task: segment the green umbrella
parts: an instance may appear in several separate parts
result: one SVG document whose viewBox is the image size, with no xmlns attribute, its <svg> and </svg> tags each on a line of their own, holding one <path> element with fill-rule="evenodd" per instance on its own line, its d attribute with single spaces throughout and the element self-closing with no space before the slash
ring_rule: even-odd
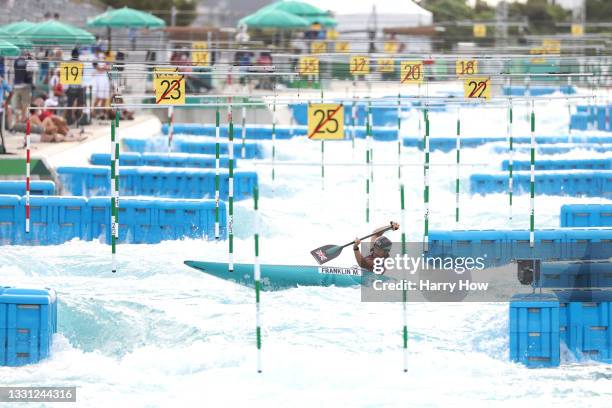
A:
<svg viewBox="0 0 612 408">
<path fill-rule="evenodd" d="M 245 17 L 238 22 L 239 26 L 243 24 L 250 28 L 265 28 L 288 29 L 304 29 L 309 27 L 310 23 L 302 17 L 280 10 L 272 8 L 264 8 L 255 13 Z"/>
<path fill-rule="evenodd" d="M 318 16 L 300 16 L 302 17 L 310 23 L 311 25 L 317 23 L 325 27 L 334 27 L 338 25 L 337 20 L 328 15 L 320 15 Z"/>
<path fill-rule="evenodd" d="M 273 3 L 265 7 L 261 10 L 270 8 L 271 9 L 281 10 L 289 13 L 304 17 L 305 16 L 313 16 L 328 15 L 325 11 L 318 8 L 308 3 L 297 1 L 290 0 L 288 1 L 280 1 Z"/>
<path fill-rule="evenodd" d="M 149 13 L 133 9 L 126 7 L 108 11 L 93 18 L 87 21 L 87 27 L 105 27 L 124 28 L 137 27 L 160 28 L 165 27 L 165 21 Z"/>
<path fill-rule="evenodd" d="M 14 57 L 18 56 L 22 53 L 21 52 L 19 48 L 13 44 L 5 40 L 1 39 L 0 40 L 0 56 Z"/>
<path fill-rule="evenodd" d="M 1 28 L 12 33 L 19 33 L 19 32 L 32 27 L 36 25 L 37 24 L 26 20 L 22 20 L 22 21 L 15 22 L 2 26 Z"/>
<path fill-rule="evenodd" d="M 33 44 L 28 40 L 14 34 L 4 28 L 0 27 L 0 39 L 6 40 L 10 42 L 22 50 L 27 49 L 33 49 Z"/>
<path fill-rule="evenodd" d="M 30 40 L 36 45 L 82 45 L 93 44 L 95 41 L 95 37 L 86 31 L 64 23 L 54 20 L 48 20 L 18 33 L 20 35 Z"/>
</svg>

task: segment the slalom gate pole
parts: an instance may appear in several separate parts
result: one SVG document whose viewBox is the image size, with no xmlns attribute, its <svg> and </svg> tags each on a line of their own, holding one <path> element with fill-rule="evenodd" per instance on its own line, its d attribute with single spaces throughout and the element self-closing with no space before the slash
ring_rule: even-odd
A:
<svg viewBox="0 0 612 408">
<path fill-rule="evenodd" d="M 119 125 L 119 111 L 115 111 L 115 119 L 111 121 L 111 232 L 110 236 L 111 240 L 112 262 L 112 272 L 116 273 L 117 269 L 116 258 L 116 248 L 119 237 L 119 222 L 118 218 L 119 198 L 119 146 L 118 139 L 116 136 L 116 129 Z"/>
<path fill-rule="evenodd" d="M 353 93 L 353 99 L 351 109 L 351 143 L 353 155 L 354 157 L 355 143 L 356 132 L 357 112 L 357 107 L 356 102 L 355 93 Z"/>
<path fill-rule="evenodd" d="M 26 127 L 25 141 L 26 149 L 26 185 L 25 208 L 25 232 L 28 233 L 30 232 L 30 187 L 31 167 L 30 163 L 31 157 L 31 135 L 30 137 L 31 129 L 30 114 L 28 109 Z"/>
<path fill-rule="evenodd" d="M 535 201 L 535 149 L 536 145 L 535 132 L 535 122 L 534 103 L 532 100 L 532 106 L 530 118 L 531 135 L 530 174 L 530 247 L 533 248 L 535 240 L 534 234 L 535 220 Z"/>
<path fill-rule="evenodd" d="M 322 190 L 325 190 L 325 179 L 324 158 L 324 139 L 321 139 L 321 174 Z M 320 88 L 320 93 L 321 103 L 325 102 L 324 101 L 323 86 L 321 80 L 319 80 Z"/>
<path fill-rule="evenodd" d="M 408 372 L 408 339 L 407 316 L 407 291 L 404 287 L 403 292 L 403 304 L 402 302 L 403 310 L 402 308 L 403 316 L 403 356 L 404 372 Z M 401 213 L 400 217 L 401 225 L 401 233 L 402 255 L 405 255 L 407 252 L 406 245 L 407 245 L 406 241 L 405 224 L 406 220 L 405 217 L 405 191 L 404 186 L 402 183 L 400 186 L 400 191 Z"/>
<path fill-rule="evenodd" d="M 397 109 L 397 124 L 398 146 L 398 174 L 397 172 L 398 178 L 398 180 L 401 184 L 401 147 L 402 141 L 400 133 L 401 129 L 401 92 L 398 92 Z"/>
<path fill-rule="evenodd" d="M 219 105 L 217 105 L 215 115 L 216 124 L 215 131 L 215 174 L 215 240 L 219 241 L 220 237 L 219 212 L 220 188 L 220 118 Z"/>
<path fill-rule="evenodd" d="M 242 138 L 241 153 L 241 158 L 245 160 L 246 154 L 246 106 L 244 105 L 242 106 L 241 131 Z M 243 98 L 243 103 L 247 103 L 247 98 Z"/>
<path fill-rule="evenodd" d="M 262 374 L 261 353 L 262 344 L 261 327 L 260 293 L 261 287 L 261 273 L 259 259 L 259 226 L 258 203 L 258 187 L 254 187 L 253 195 L 254 199 L 254 210 L 255 214 L 254 227 L 254 237 L 255 251 L 254 272 L 255 290 L 256 304 L 256 336 L 257 358 L 257 372 Z"/>
<path fill-rule="evenodd" d="M 276 113 L 276 85 L 275 88 L 274 97 L 273 101 L 272 120 L 272 159 L 271 157 L 272 165 L 272 180 L 274 183 L 275 177 L 275 170 L 274 166 L 276 154 L 276 120 L 277 122 Z"/>
<path fill-rule="evenodd" d="M 508 122 L 507 131 L 509 143 L 509 164 L 508 168 L 509 172 L 508 174 L 509 178 L 508 182 L 509 198 L 509 222 L 511 222 L 513 217 L 513 167 L 514 155 L 513 132 L 513 111 L 512 100 L 510 99 L 508 111 Z"/>
<path fill-rule="evenodd" d="M 460 108 L 458 108 L 457 111 L 456 136 L 456 181 L 455 185 L 456 195 L 456 201 L 455 222 L 459 224 L 460 214 L 460 206 L 459 208 L 460 200 L 460 159 L 461 137 L 461 129 L 460 112 Z"/>
<path fill-rule="evenodd" d="M 174 130 L 174 106 L 169 106 L 168 109 L 168 119 L 169 123 L 168 136 L 168 152 L 172 152 L 172 146 Z"/>
<path fill-rule="evenodd" d="M 229 247 L 229 254 L 228 269 L 231 274 L 234 270 L 234 236 L 233 232 L 234 216 L 234 139 L 233 116 L 232 108 L 231 104 L 228 108 L 228 119 L 229 123 L 228 136 L 229 173 L 228 178 L 228 209 L 227 228 Z"/>
<path fill-rule="evenodd" d="M 429 194 L 430 190 L 429 181 L 429 163 L 430 157 L 429 134 L 429 128 L 428 109 L 425 107 L 424 114 L 425 133 L 424 140 L 424 150 L 425 154 L 424 173 L 424 251 L 428 252 L 429 234 Z"/>
</svg>

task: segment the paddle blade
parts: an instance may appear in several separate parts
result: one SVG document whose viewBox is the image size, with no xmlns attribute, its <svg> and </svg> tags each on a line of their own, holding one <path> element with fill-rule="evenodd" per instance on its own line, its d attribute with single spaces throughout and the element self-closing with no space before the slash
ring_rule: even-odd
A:
<svg viewBox="0 0 612 408">
<path fill-rule="evenodd" d="M 317 262 L 321 265 L 337 257 L 342 251 L 342 247 L 335 245 L 325 245 L 314 250 L 310 252 Z"/>
</svg>

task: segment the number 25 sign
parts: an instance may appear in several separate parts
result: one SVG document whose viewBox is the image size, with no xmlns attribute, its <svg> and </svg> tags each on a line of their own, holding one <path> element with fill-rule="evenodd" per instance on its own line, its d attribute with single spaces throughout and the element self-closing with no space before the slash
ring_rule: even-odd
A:
<svg viewBox="0 0 612 408">
<path fill-rule="evenodd" d="M 308 107 L 308 138 L 315 140 L 336 140 L 344 138 L 344 108 L 342 104 L 310 104 Z"/>
</svg>

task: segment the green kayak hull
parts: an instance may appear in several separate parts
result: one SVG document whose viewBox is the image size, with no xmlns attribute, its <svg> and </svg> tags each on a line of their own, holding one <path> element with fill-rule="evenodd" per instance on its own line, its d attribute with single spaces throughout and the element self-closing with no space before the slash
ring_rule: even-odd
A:
<svg viewBox="0 0 612 408">
<path fill-rule="evenodd" d="M 329 286 L 346 287 L 359 286 L 362 281 L 362 276 L 373 274 L 367 271 L 363 272 L 359 267 L 341 267 L 309 266 L 285 265 L 260 265 L 262 290 L 272 291 L 293 288 L 300 286 Z M 254 264 L 234 264 L 234 272 L 229 272 L 227 263 L 192 261 L 183 261 L 188 266 L 210 275 L 246 286 L 254 287 Z"/>
</svg>

